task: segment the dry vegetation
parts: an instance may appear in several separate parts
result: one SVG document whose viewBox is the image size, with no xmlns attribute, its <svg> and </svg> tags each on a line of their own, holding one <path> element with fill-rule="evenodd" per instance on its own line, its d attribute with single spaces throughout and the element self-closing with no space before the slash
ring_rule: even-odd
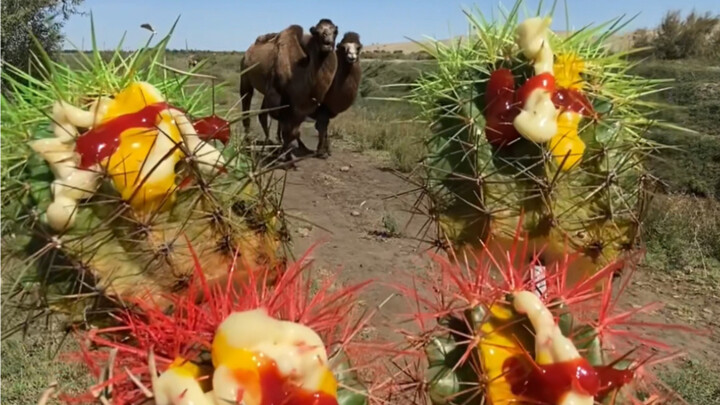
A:
<svg viewBox="0 0 720 405">
<path fill-rule="evenodd" d="M 667 13 L 658 28 L 654 30 L 639 30 L 635 35 L 635 45 L 639 47 L 650 47 L 655 56 L 662 59 L 711 58 L 720 58 L 720 18 L 710 13 L 700 14 L 693 11 L 683 19 L 680 11 L 672 11 Z"/>
</svg>

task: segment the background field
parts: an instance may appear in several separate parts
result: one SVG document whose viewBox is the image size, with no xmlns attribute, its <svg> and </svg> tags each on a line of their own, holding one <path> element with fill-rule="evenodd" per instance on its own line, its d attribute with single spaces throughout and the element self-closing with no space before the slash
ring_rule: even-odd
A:
<svg viewBox="0 0 720 405">
<path fill-rule="evenodd" d="M 647 259 L 639 278 L 632 286 L 632 305 L 661 297 L 667 305 L 661 315 L 667 320 L 710 330 L 714 334 L 696 342 L 677 342 L 681 348 L 693 349 L 693 356 L 679 367 L 665 370 L 662 378 L 694 405 L 720 404 L 720 321 L 720 137 L 720 61 L 660 61 L 648 60 L 638 65 L 636 72 L 647 77 L 674 79 L 673 88 L 658 97 L 674 107 L 661 116 L 695 132 L 657 131 L 648 136 L 666 145 L 650 162 L 651 173 L 662 181 L 663 186 L 654 201 L 645 231 Z M 424 151 L 425 125 L 411 121 L 416 112 L 411 105 L 377 98 L 402 97 L 418 76 L 435 68 L 435 64 L 419 54 L 407 54 L 414 49 L 409 43 L 374 47 L 362 63 L 364 75 L 359 98 L 354 107 L 331 123 L 331 138 L 337 152 L 328 162 L 313 160 L 301 163 L 299 172 L 291 174 L 285 201 L 289 210 L 296 209 L 307 222 L 299 221 L 293 226 L 298 249 L 306 247 L 319 230 L 312 223 L 337 214 L 329 226 L 339 229 L 332 237 L 337 242 L 318 252 L 320 271 L 331 271 L 338 263 L 358 271 L 350 279 L 380 275 L 384 272 L 369 265 L 410 266 L 416 244 L 412 231 L 402 227 L 407 217 L 399 203 L 390 204 L 380 201 L 408 186 L 396 174 L 410 177 Z M 51 361 L 61 333 L 51 328 L 31 331 L 27 340 L 7 339 L 2 342 L 2 384 L 3 404 L 30 404 L 51 380 L 73 381 L 75 386 L 84 386 L 87 382 L 78 368 Z M 170 52 L 166 63 L 184 69 L 191 58 L 206 64 L 203 72 L 217 76 L 226 86 L 225 91 L 217 94 L 216 104 L 231 115 L 238 113 L 239 101 L 238 89 L 241 53 Z M 380 256 L 373 262 L 343 263 L 343 255 L 352 255 L 359 233 Z M 19 319 L 3 319 L 3 329 L 14 325 Z M 253 119 L 253 134 L 258 137 L 259 129 Z M 303 130 L 306 135 L 313 133 L 309 123 Z M 355 178 L 345 175 L 350 170 Z"/>
</svg>

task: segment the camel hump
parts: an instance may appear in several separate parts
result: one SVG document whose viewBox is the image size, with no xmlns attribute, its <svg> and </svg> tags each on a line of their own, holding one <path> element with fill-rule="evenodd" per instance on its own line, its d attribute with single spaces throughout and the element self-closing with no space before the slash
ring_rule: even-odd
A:
<svg viewBox="0 0 720 405">
<path fill-rule="evenodd" d="M 263 44 L 271 41 L 276 39 L 280 33 L 274 32 L 273 33 L 269 33 L 258 36 L 255 41 L 255 44 Z"/>
<path fill-rule="evenodd" d="M 291 25 L 283 30 L 278 36 L 276 40 L 278 56 L 282 60 L 287 62 L 289 67 L 294 64 L 306 59 L 308 55 L 302 45 L 304 33 L 302 27 L 298 25 Z"/>
<path fill-rule="evenodd" d="M 295 39 L 298 43 L 302 43 L 304 35 L 304 31 L 302 26 L 294 24 L 288 27 L 282 32 L 279 34 L 281 35 L 285 34 L 291 37 L 294 37 Z"/>
</svg>

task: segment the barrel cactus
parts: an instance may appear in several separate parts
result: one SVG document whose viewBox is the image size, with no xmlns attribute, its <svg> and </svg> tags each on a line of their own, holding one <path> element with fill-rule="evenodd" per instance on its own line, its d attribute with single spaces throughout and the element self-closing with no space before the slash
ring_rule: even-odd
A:
<svg viewBox="0 0 720 405">
<path fill-rule="evenodd" d="M 83 362 L 99 381 L 84 393 L 58 395 L 65 403 L 108 403 L 130 405 L 151 402 L 159 405 L 240 403 L 249 404 L 366 405 L 372 395 L 358 378 L 358 370 L 369 364 L 371 357 L 352 341 L 369 319 L 357 312 L 356 295 L 367 283 L 335 289 L 332 281 L 306 277 L 308 252 L 296 262 L 290 264 L 271 287 L 261 282 L 274 275 L 269 266 L 253 267 L 252 276 L 242 281 L 210 286 L 205 276 L 208 272 L 200 267 L 199 258 L 195 257 L 195 276 L 186 292 L 168 294 L 173 310 L 167 311 L 155 302 L 138 300 L 136 306 L 117 315 L 119 325 L 80 332 L 78 338 L 83 343 L 81 352 L 69 353 L 65 360 Z M 245 267 L 239 266 L 229 271 L 241 271 Z"/>
<path fill-rule="evenodd" d="M 420 107 L 433 132 L 427 143 L 428 154 L 424 161 L 425 195 L 439 234 L 437 245 L 449 252 L 449 259 L 438 258 L 439 273 L 416 278 L 411 287 L 399 286 L 402 295 L 409 298 L 418 327 L 404 332 L 410 345 L 399 351 L 400 358 L 391 394 L 409 403 L 447 405 L 649 403 L 670 395 L 649 371 L 651 365 L 674 357 L 669 347 L 646 333 L 653 327 L 670 329 L 674 326 L 645 323 L 632 317 L 655 308 L 651 305 L 624 311 L 619 300 L 635 267 L 637 238 L 647 201 L 648 176 L 643 169 L 643 159 L 656 147 L 642 136 L 651 125 L 652 106 L 641 99 L 644 94 L 659 90 L 659 83 L 631 76 L 628 52 L 612 52 L 606 41 L 623 26 L 619 20 L 560 36 L 550 31 L 551 18 L 541 16 L 520 20 L 521 0 L 503 14 L 503 22 L 488 22 L 483 15 L 468 14 L 472 33 L 450 45 L 437 42 L 426 47 L 438 62 L 438 72 L 423 76 L 408 99 Z M 625 279 L 617 284 L 621 268 Z"/>
<path fill-rule="evenodd" d="M 570 285 L 568 277 L 575 259 L 570 255 L 546 270 L 546 277 L 540 282 L 531 277 L 540 264 L 538 257 L 518 267 L 518 258 L 530 249 L 528 238 L 519 231 L 510 248 L 497 256 L 491 246 L 481 251 L 472 264 L 460 264 L 440 257 L 436 260 L 439 273 L 415 278 L 412 287 L 398 286 L 400 294 L 407 297 L 417 328 L 406 328 L 405 339 L 410 345 L 402 345 L 394 362 L 398 367 L 387 384 L 397 403 L 445 405 L 470 405 L 529 404 L 566 405 L 675 403 L 679 398 L 655 377 L 652 366 L 675 359 L 680 353 L 657 337 L 670 332 L 695 333 L 685 326 L 643 321 L 642 316 L 659 308 L 656 303 L 626 308 L 622 298 L 635 267 L 633 262 L 615 262 Z M 616 272 L 621 267 L 627 268 L 622 283 L 614 282 Z"/>
<path fill-rule="evenodd" d="M 641 99 L 643 95 L 659 90 L 660 81 L 650 81 L 632 75 L 628 56 L 632 51 L 613 52 L 607 42 L 623 25 L 620 20 L 562 35 L 549 31 L 551 17 L 533 17 L 520 22 L 521 1 L 511 10 L 504 13 L 504 21 L 489 22 L 481 15 L 468 14 L 471 27 L 470 35 L 449 45 L 439 42 L 428 44 L 426 49 L 438 62 L 438 71 L 421 78 L 407 98 L 421 109 L 423 119 L 430 123 L 433 134 L 427 141 L 428 153 L 424 161 L 425 189 L 429 207 L 428 215 L 435 220 L 440 236 L 437 244 L 467 253 L 494 239 L 506 249 L 519 225 L 526 232 L 531 243 L 530 253 L 542 246 L 541 263 L 548 265 L 560 259 L 567 250 L 581 254 L 570 277 L 589 274 L 635 247 L 648 198 L 649 177 L 643 169 L 643 160 L 656 147 L 642 136 L 651 125 L 654 107 Z"/>
<path fill-rule="evenodd" d="M 38 80 L 8 66 L 2 72 L 9 85 L 3 94 L 2 119 L 3 254 L 15 253 L 14 288 L 11 292 L 29 307 L 48 308 L 73 315 L 75 320 L 88 320 L 99 298 L 122 302 L 144 293 L 161 302 L 167 292 L 184 290 L 193 273 L 192 251 L 196 252 L 210 282 L 226 279 L 228 269 L 237 259 L 249 264 L 274 266 L 284 259 L 279 253 L 285 231 L 279 212 L 279 199 L 270 176 L 253 176 L 259 171 L 256 162 L 239 139 L 230 139 L 230 123 L 214 114 L 215 82 L 193 71 L 184 73 L 164 65 L 168 35 L 153 47 L 145 47 L 133 52 L 77 52 L 63 62 L 37 56 L 43 78 Z"/>
</svg>

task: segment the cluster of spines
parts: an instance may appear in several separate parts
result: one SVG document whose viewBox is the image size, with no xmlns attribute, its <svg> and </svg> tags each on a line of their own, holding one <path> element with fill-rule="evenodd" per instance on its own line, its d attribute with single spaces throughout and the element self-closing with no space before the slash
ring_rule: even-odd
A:
<svg viewBox="0 0 720 405">
<path fill-rule="evenodd" d="M 308 268 L 305 264 L 311 249 L 296 261 L 288 263 L 286 269 L 276 277 L 275 270 L 270 266 L 246 267 L 239 262 L 231 266 L 227 283 L 210 285 L 197 255 L 190 247 L 194 272 L 192 280 L 186 292 L 165 294 L 174 310 L 169 312 L 152 300 L 138 298 L 128 303 L 135 305 L 116 314 L 119 325 L 79 332 L 78 337 L 82 344 L 80 351 L 66 354 L 66 360 L 83 362 L 90 370 L 98 383 L 80 395 L 60 395 L 68 403 L 82 403 L 100 397 L 108 402 L 128 404 L 144 403 L 153 397 L 150 375 L 155 364 L 159 364 L 158 371 L 164 371 L 177 357 L 192 362 L 204 369 L 204 379 L 213 371 L 208 354 L 217 328 L 232 312 L 264 308 L 271 317 L 306 325 L 320 335 L 326 346 L 331 368 L 339 384 L 338 399 L 339 404 L 368 404 L 373 397 L 372 387 L 365 387 L 357 372 L 371 364 L 372 353 L 354 341 L 359 331 L 366 326 L 374 313 L 360 313 L 355 305 L 358 292 L 368 284 L 362 283 L 333 290 L 334 278 L 318 282 L 304 276 Z M 249 276 L 241 282 L 235 282 L 232 276 L 233 272 L 246 272 Z M 268 279 L 275 279 L 274 286 L 267 283 Z"/>
<path fill-rule="evenodd" d="M 524 76 L 529 64 L 517 58 L 514 51 L 514 28 L 517 24 L 521 2 L 517 3 L 506 15 L 504 24 L 489 23 L 483 16 L 467 13 L 472 27 L 471 35 L 450 46 L 438 42 L 426 48 L 438 61 L 439 71 L 425 76 L 413 90 L 408 99 L 421 108 L 423 118 L 431 123 L 434 135 L 427 141 L 428 155 L 424 163 L 426 180 L 422 187 L 432 209 L 427 214 L 440 222 L 441 235 L 457 244 L 475 244 L 486 237 L 492 222 L 494 232 L 511 235 L 521 213 L 525 213 L 527 229 L 533 235 L 548 235 L 554 227 L 575 240 L 574 248 L 590 252 L 597 257 L 609 246 L 608 257 L 633 246 L 645 205 L 650 177 L 643 172 L 642 162 L 656 147 L 642 136 L 651 123 L 647 116 L 651 107 L 639 99 L 642 95 L 661 90 L 658 82 L 638 78 L 627 73 L 632 65 L 625 60 L 629 53 L 610 54 L 602 42 L 625 26 L 619 19 L 595 28 L 585 29 L 566 38 L 552 37 L 555 52 L 571 52 L 592 62 L 587 72 L 588 89 L 601 116 L 587 121 L 579 131 L 591 137 L 579 167 L 569 171 L 560 170 L 548 148 L 522 139 L 499 148 L 491 145 L 484 139 L 483 94 L 490 72 L 501 67 L 511 67 L 516 76 Z M 627 229 L 613 228 L 618 222 Z M 595 227 L 603 232 L 591 232 Z"/>
<path fill-rule="evenodd" d="M 652 374 L 652 366 L 672 360 L 682 353 L 649 334 L 649 330 L 679 330 L 685 333 L 700 333 L 682 325 L 661 324 L 636 320 L 635 316 L 657 310 L 661 305 L 654 303 L 625 310 L 619 298 L 632 278 L 632 270 L 624 273 L 620 282 L 616 280 L 617 271 L 628 263 L 614 262 L 574 285 L 568 284 L 569 268 L 578 255 L 566 255 L 565 260 L 547 271 L 546 277 L 540 281 L 531 277 L 534 267 L 539 265 L 537 252 L 533 253 L 534 259 L 529 262 L 521 260 L 532 249 L 518 231 L 510 248 L 497 257 L 488 249 L 476 256 L 471 264 L 456 260 L 452 262 L 438 256 L 432 274 L 411 274 L 412 285 L 396 285 L 399 295 L 406 297 L 409 316 L 414 325 L 398 331 L 404 336 L 405 344 L 400 347 L 392 362 L 396 369 L 388 377 L 388 397 L 400 402 L 418 404 L 462 404 L 467 405 L 489 403 L 488 391 L 495 380 L 488 377 L 483 366 L 479 345 L 487 337 L 511 327 L 517 342 L 533 341 L 532 326 L 520 315 L 508 325 L 486 329 L 494 305 L 508 305 L 507 297 L 519 291 L 538 291 L 543 301 L 555 316 L 562 333 L 571 339 L 582 355 L 593 366 L 627 370 L 627 377 L 632 379 L 628 387 L 606 392 L 604 397 L 610 404 L 639 403 L 640 397 L 650 397 L 657 401 L 679 398 Z M 535 349 L 531 346 L 525 348 L 527 357 Z M 539 282 L 543 282 L 545 291 L 540 291 Z M 630 269 L 635 269 L 635 257 Z"/>
<path fill-rule="evenodd" d="M 271 175 L 240 139 L 234 139 L 221 151 L 226 161 L 221 174 L 204 175 L 193 151 L 183 150 L 186 157 L 182 164 L 181 175 L 193 180 L 179 184 L 180 196 L 174 208 L 166 212 L 154 212 L 139 218 L 109 185 L 112 181 L 105 173 L 101 181 L 103 185 L 92 199 L 81 203 L 77 211 L 78 221 L 75 227 L 59 234 L 49 229 L 42 220 L 43 208 L 51 198 L 50 187 L 53 177 L 44 161 L 33 153 L 26 142 L 51 135 L 46 132 L 52 120 L 46 113 L 58 97 L 76 105 L 92 95 L 112 93 L 133 80 L 150 81 L 175 105 L 196 116 L 205 115 L 215 102 L 208 97 L 210 88 L 201 83 L 193 92 L 186 89 L 189 79 L 198 75 L 192 72 L 169 72 L 162 63 L 162 58 L 170 33 L 153 48 L 145 47 L 124 57 L 119 48 L 107 60 L 95 49 L 90 56 L 78 51 L 78 69 L 44 58 L 45 82 L 26 76 L 25 81 L 13 79 L 22 73 L 7 66 L 15 76 L 7 74 L 12 90 L 3 100 L 3 244 L 14 247 L 18 256 L 19 274 L 8 293 L 17 298 L 9 307 L 18 306 L 43 315 L 48 307 L 82 316 L 75 319 L 89 321 L 99 302 L 107 300 L 105 287 L 113 283 L 113 277 L 133 275 L 112 273 L 122 262 L 135 264 L 132 270 L 164 284 L 175 277 L 175 289 L 184 289 L 192 274 L 175 271 L 179 266 L 187 267 L 190 256 L 177 257 L 189 240 L 231 258 L 242 250 L 243 239 L 258 240 L 259 259 L 271 265 L 276 252 L 261 248 L 288 241 L 288 236 L 277 191 L 279 179 Z M 98 273 L 96 266 L 105 267 Z"/>
</svg>

